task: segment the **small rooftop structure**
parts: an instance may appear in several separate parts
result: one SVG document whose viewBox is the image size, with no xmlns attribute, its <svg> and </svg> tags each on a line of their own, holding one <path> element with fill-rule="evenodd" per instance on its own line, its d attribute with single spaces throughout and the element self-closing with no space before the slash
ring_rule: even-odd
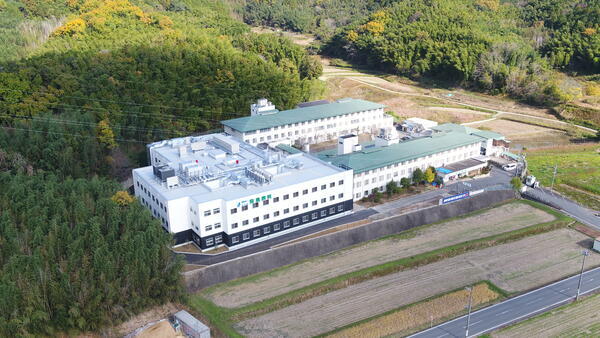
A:
<svg viewBox="0 0 600 338">
<path fill-rule="evenodd" d="M 278 111 L 273 104 L 265 98 L 257 99 L 257 103 L 251 105 L 251 116 L 266 115 L 272 114 L 278 112 Z"/>
<path fill-rule="evenodd" d="M 414 131 L 421 131 L 428 130 L 438 125 L 438 123 L 434 121 L 429 120 L 416 117 L 413 117 L 406 119 L 402 124 L 403 129 L 406 131 L 413 131 L 413 129 L 419 129 Z"/>
<path fill-rule="evenodd" d="M 174 313 L 174 317 L 181 325 L 181 329 L 186 336 L 194 338 L 210 338 L 210 328 L 203 323 L 198 320 L 188 312 L 184 310 Z"/>
</svg>

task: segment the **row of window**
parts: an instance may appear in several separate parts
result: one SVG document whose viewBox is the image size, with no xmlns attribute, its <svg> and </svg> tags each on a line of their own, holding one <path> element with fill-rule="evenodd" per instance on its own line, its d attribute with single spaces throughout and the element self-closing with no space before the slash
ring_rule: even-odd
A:
<svg viewBox="0 0 600 338">
<path fill-rule="evenodd" d="M 302 223 L 305 223 L 319 218 L 319 216 L 324 217 L 335 214 L 335 213 L 344 211 L 344 206 L 341 204 L 336 207 L 331 207 L 327 210 L 322 210 L 320 212 L 314 212 L 310 215 L 303 215 L 302 217 L 298 217 L 278 223 L 272 225 L 265 226 L 261 229 L 254 229 L 252 232 L 248 232 L 241 234 L 243 240 L 248 240 L 252 238 L 256 238 L 261 236 L 261 231 L 262 229 L 262 235 L 266 235 L 271 233 L 290 228 L 292 226 L 296 226 Z M 213 238 L 206 238 L 206 245 L 210 246 L 218 244 L 222 242 L 222 235 L 220 234 L 215 236 L 213 242 Z M 235 235 L 231 237 L 231 243 L 234 244 L 239 243 L 240 239 L 239 235 Z"/>
<path fill-rule="evenodd" d="M 231 224 L 231 229 L 237 229 L 239 225 L 237 222 Z M 270 214 L 264 214 L 262 217 L 263 220 L 267 220 L 270 218 Z M 260 217 L 254 217 L 252 220 L 253 223 L 257 223 L 260 221 Z M 281 213 L 278 211 L 273 212 L 273 217 L 279 217 Z M 250 220 L 242 220 L 242 226 L 248 225 Z M 311 206 L 317 206 L 319 201 L 315 200 L 311 202 Z M 290 208 L 283 209 L 283 214 L 287 214 L 290 213 Z M 292 211 L 297 211 L 300 209 L 300 205 L 298 205 L 293 207 Z M 309 203 L 304 203 L 302 206 L 303 210 L 309 207 Z M 333 195 L 329 197 L 329 201 L 333 201 L 337 198 Z M 327 203 L 327 198 L 322 198 L 320 203 Z M 343 199 L 343 193 L 338 194 L 338 198 Z"/>
<path fill-rule="evenodd" d="M 276 126 L 272 128 L 274 130 L 296 127 L 303 125 L 308 125 L 326 121 L 337 119 L 342 119 L 349 116 L 354 116 L 369 115 L 375 112 L 375 110 L 369 110 L 365 111 L 357 112 L 347 114 L 329 117 L 325 118 L 321 118 L 307 121 L 290 124 L 280 125 L 282 126 Z M 378 116 L 372 116 L 371 118 L 375 119 L 380 118 L 385 116 L 385 114 L 381 114 Z M 266 132 L 271 130 L 271 128 L 262 128 L 259 132 Z M 254 134 L 256 131 L 245 132 L 248 135 Z M 363 116 L 363 122 L 365 119 Z"/>
<path fill-rule="evenodd" d="M 266 199 L 262 201 L 262 205 L 265 206 L 270 204 L 270 199 Z M 237 207 L 230 209 L 230 214 L 235 214 L 238 212 L 238 208 Z M 246 211 L 249 209 L 249 205 L 241 205 L 241 211 Z M 251 204 L 254 209 L 260 206 L 260 202 L 254 202 Z M 290 194 L 286 194 L 282 196 L 282 200 L 286 200 L 290 199 Z M 292 193 L 293 198 L 299 197 L 300 193 L 299 191 Z M 280 197 L 273 197 L 273 203 L 276 203 L 280 201 Z M 309 189 L 302 190 L 302 195 L 306 195 L 309 193 Z M 326 183 L 320 186 L 320 190 L 325 190 L 327 187 Z M 312 187 L 311 192 L 318 192 L 318 187 Z M 332 188 L 336 186 L 335 182 L 329 183 L 329 187 Z M 344 180 L 339 180 L 337 183 L 339 185 L 344 185 Z M 343 193 L 339 193 L 338 198 L 343 198 Z M 335 196 L 331 196 L 330 199 L 331 200 L 335 199 Z M 316 201 L 314 201 L 312 205 L 316 205 Z M 325 198 L 321 202 L 324 203 Z"/>
</svg>

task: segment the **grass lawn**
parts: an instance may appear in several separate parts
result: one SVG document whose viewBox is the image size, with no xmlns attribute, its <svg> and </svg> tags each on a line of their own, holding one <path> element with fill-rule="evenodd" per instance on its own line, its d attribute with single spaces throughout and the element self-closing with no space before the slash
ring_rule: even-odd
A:
<svg viewBox="0 0 600 338">
<path fill-rule="evenodd" d="M 600 144 L 572 147 L 558 147 L 554 149 L 536 151 L 528 154 L 527 159 L 530 172 L 532 173 L 541 181 L 542 185 L 549 186 L 551 185 L 554 169 L 554 165 L 558 166 L 556 178 L 554 183 L 555 187 L 560 184 L 565 184 L 600 196 L 600 154 L 598 151 Z"/>
</svg>

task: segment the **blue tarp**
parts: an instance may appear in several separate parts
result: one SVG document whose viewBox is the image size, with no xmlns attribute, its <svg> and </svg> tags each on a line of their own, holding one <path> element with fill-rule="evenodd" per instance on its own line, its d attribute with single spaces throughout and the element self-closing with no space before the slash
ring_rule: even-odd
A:
<svg viewBox="0 0 600 338">
<path fill-rule="evenodd" d="M 444 174 L 448 174 L 453 172 L 454 171 L 444 168 L 436 168 L 436 172 L 439 172 Z"/>
</svg>

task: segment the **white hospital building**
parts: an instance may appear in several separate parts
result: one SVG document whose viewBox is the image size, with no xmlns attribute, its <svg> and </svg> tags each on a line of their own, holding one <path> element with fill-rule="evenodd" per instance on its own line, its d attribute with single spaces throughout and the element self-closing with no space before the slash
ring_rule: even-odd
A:
<svg viewBox="0 0 600 338">
<path fill-rule="evenodd" d="M 187 137 L 158 142 L 148 146 L 151 165 L 133 170 L 135 196 L 161 221 L 164 228 L 174 235 L 177 244 L 193 240 L 200 248 L 205 249 L 225 244 L 229 247 L 239 246 L 284 233 L 348 214 L 353 209 L 352 192 L 352 172 L 324 162 L 310 155 L 300 152 L 293 154 L 260 149 L 223 134 L 213 134 L 197 137 Z"/>
<path fill-rule="evenodd" d="M 334 102 L 320 101 L 305 103 L 294 109 L 282 111 L 278 111 L 273 104 L 265 99 L 261 99 L 251 106 L 251 116 L 221 121 L 225 132 L 237 139 L 253 145 L 264 143 L 272 145 L 283 144 L 304 146 L 335 139 L 340 136 L 349 134 L 376 133 L 381 128 L 393 128 L 393 118 L 384 112 L 385 106 L 377 103 L 355 99 L 341 99 Z"/>
<path fill-rule="evenodd" d="M 446 182 L 471 174 L 487 165 L 488 156 L 498 156 L 508 150 L 508 142 L 499 134 L 454 124 L 430 125 L 426 136 L 403 140 L 399 139 L 390 117 L 383 112 L 383 106 L 369 101 L 347 99 L 332 103 L 320 102 L 304 105 L 299 108 L 280 112 L 264 100 L 252 106 L 252 116 L 222 122 L 226 133 L 166 140 L 148 145 L 149 166 L 133 170 L 134 191 L 137 198 L 162 224 L 165 230 L 173 234 L 177 244 L 193 240 L 202 250 L 218 246 L 239 247 L 352 213 L 353 202 L 371 194 L 375 190 L 384 191 L 389 181 L 399 182 L 402 177 L 411 178 L 415 169 L 425 170 L 429 166 L 435 167 L 438 175 Z M 311 155 L 288 145 L 294 143 L 304 145 L 334 138 L 338 139 L 337 147 Z M 367 132 L 376 135 L 371 141 L 359 144 L 357 134 Z"/>
</svg>

